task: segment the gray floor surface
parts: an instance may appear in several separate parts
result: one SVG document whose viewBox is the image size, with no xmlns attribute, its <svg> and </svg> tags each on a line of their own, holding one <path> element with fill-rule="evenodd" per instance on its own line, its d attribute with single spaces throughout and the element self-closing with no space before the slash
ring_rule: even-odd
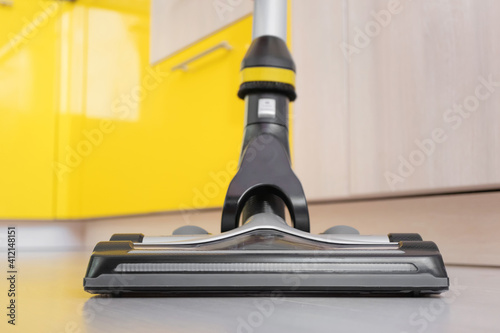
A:
<svg viewBox="0 0 500 333">
<path fill-rule="evenodd" d="M 94 297 L 85 302 L 84 315 L 92 319 L 86 327 L 89 332 L 112 332 L 120 330 L 126 332 L 137 330 L 147 332 L 342 332 L 500 332 L 500 269 L 486 268 L 448 267 L 451 280 L 451 290 L 441 296 L 425 297 L 319 297 L 309 298 L 293 297 L 209 298 L 106 298 Z"/>
</svg>

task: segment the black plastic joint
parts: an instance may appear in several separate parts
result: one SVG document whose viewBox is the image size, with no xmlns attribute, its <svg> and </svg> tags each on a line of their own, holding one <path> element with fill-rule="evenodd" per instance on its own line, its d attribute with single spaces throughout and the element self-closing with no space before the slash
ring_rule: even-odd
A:
<svg viewBox="0 0 500 333">
<path fill-rule="evenodd" d="M 261 36 L 255 39 L 254 39 L 247 52 L 241 64 L 241 69 L 252 67 L 273 67 L 289 69 L 295 72 L 295 65 L 291 55 L 285 42 L 281 38 L 273 36 Z"/>
<path fill-rule="evenodd" d="M 246 96 L 250 94 L 271 93 L 279 93 L 285 95 L 290 101 L 294 101 L 297 97 L 294 86 L 284 83 L 279 82 L 261 81 L 254 81 L 250 82 L 246 82 L 241 84 L 238 92 L 238 97 L 242 99 Z"/>
</svg>

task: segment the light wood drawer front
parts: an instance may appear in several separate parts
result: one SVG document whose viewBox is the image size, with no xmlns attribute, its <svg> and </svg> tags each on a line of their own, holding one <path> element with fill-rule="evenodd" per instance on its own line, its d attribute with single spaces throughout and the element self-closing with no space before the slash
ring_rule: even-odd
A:
<svg viewBox="0 0 500 333">
<path fill-rule="evenodd" d="M 500 41 L 495 33 L 500 30 L 500 22 L 495 15 L 500 9 L 500 1 L 490 0 L 470 2 L 465 0 L 413 1 L 359 0 L 355 1 L 321 0 L 321 5 L 313 6 L 299 0 L 294 0 L 293 4 L 293 50 L 297 65 L 297 90 L 299 98 L 295 104 L 295 165 L 309 199 L 326 199 L 393 196 L 418 193 L 439 193 L 500 188 L 500 58 Z"/>
<path fill-rule="evenodd" d="M 252 12 L 253 6 L 253 2 L 248 0 L 226 1 L 198 0 L 152 0 L 151 5 L 151 26 L 150 49 L 150 59 L 151 63 L 156 63 L 169 56 L 206 37 L 248 15 Z"/>
</svg>

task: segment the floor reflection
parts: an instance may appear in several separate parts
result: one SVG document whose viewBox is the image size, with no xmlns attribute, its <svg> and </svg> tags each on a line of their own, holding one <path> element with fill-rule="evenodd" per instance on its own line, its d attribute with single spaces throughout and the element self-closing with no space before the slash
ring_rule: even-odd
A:
<svg viewBox="0 0 500 333">
<path fill-rule="evenodd" d="M 83 310 L 88 332 L 111 332 L 120 330 L 129 331 L 133 327 L 142 331 L 157 332 L 161 331 L 176 332 L 272 332 L 283 331 L 290 332 L 346 330 L 379 332 L 407 332 L 442 331 L 449 321 L 449 308 L 452 303 L 452 291 L 441 297 L 331 297 L 327 298 L 257 297 L 238 298 L 234 297 L 175 297 L 171 298 L 155 297 L 93 297 L 86 302 Z"/>
</svg>

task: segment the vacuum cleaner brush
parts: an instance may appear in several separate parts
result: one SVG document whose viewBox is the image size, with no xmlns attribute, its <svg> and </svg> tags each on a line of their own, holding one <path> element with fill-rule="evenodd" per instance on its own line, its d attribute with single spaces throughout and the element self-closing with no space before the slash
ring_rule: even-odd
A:
<svg viewBox="0 0 500 333">
<path fill-rule="evenodd" d="M 448 280 L 441 256 L 436 245 L 432 242 L 422 241 L 417 234 L 393 234 L 385 237 L 350 234 L 330 234 L 312 235 L 289 226 L 280 218 L 273 214 L 261 213 L 253 216 L 244 226 L 217 236 L 206 235 L 176 235 L 165 237 L 145 237 L 140 234 L 115 234 L 109 242 L 99 242 L 92 255 L 84 285 L 86 290 L 92 293 L 119 293 L 142 292 L 185 294 L 233 294 L 306 293 L 313 294 L 342 293 L 387 293 L 426 294 L 439 293 L 448 289 Z"/>
</svg>

